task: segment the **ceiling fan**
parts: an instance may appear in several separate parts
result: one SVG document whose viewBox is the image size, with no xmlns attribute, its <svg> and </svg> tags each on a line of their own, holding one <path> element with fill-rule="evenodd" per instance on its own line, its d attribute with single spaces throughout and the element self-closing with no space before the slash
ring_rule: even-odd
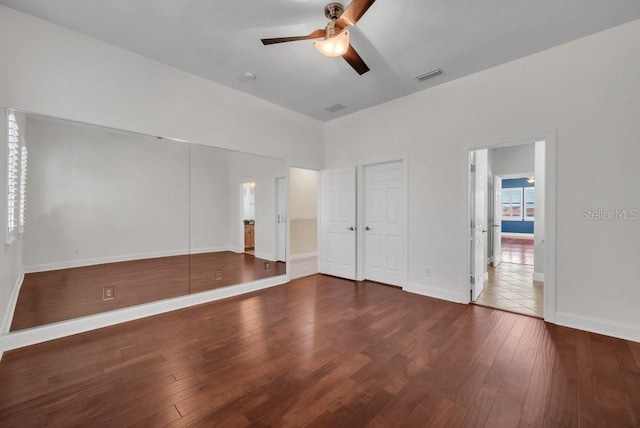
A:
<svg viewBox="0 0 640 428">
<path fill-rule="evenodd" d="M 353 0 L 345 9 L 341 3 L 329 3 L 325 8 L 325 15 L 330 21 L 324 29 L 319 29 L 306 36 L 301 36 L 274 38 L 261 39 L 262 43 L 266 45 L 302 40 L 321 39 L 323 40 L 314 40 L 315 47 L 323 54 L 327 56 L 334 57 L 342 56 L 357 73 L 361 75 L 369 71 L 369 68 L 349 42 L 349 33 L 346 27 L 355 25 L 358 21 L 376 0 Z"/>
</svg>

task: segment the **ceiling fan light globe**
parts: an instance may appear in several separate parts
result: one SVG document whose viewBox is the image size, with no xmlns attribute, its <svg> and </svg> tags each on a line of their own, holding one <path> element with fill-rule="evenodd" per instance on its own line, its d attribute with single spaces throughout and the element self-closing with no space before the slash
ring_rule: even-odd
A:
<svg viewBox="0 0 640 428">
<path fill-rule="evenodd" d="M 331 57 L 336 57 L 344 55 L 347 51 L 349 46 L 349 36 L 348 31 L 345 30 L 337 35 L 328 39 L 322 40 L 318 40 L 314 41 L 314 45 L 323 55 Z"/>
</svg>

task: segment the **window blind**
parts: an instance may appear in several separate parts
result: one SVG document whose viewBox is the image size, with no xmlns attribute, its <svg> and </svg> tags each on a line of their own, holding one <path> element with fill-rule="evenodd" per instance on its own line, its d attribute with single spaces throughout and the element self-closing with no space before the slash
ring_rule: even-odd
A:
<svg viewBox="0 0 640 428">
<path fill-rule="evenodd" d="M 12 242 L 16 235 L 17 231 L 17 213 L 19 197 L 19 187 L 18 183 L 19 179 L 19 149 L 20 135 L 18 125 L 15 116 L 13 112 L 9 112 L 7 118 L 7 211 L 7 243 Z"/>
</svg>

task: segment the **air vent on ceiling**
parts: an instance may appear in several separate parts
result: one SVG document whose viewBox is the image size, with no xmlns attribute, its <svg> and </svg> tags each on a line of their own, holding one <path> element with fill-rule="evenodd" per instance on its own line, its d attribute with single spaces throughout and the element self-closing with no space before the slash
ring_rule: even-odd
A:
<svg viewBox="0 0 640 428">
<path fill-rule="evenodd" d="M 340 110 L 346 108 L 346 106 L 339 103 L 337 104 L 336 104 L 326 108 L 325 110 L 329 111 L 330 112 L 335 112 Z"/>
<path fill-rule="evenodd" d="M 416 76 L 416 79 L 420 81 L 424 81 L 442 74 L 442 70 L 438 68 L 427 72 L 418 76 Z"/>
</svg>

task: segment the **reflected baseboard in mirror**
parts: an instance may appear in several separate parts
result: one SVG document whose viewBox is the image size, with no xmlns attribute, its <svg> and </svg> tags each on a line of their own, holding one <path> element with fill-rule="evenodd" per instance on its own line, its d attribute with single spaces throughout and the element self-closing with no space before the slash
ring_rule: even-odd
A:
<svg viewBox="0 0 640 428">
<path fill-rule="evenodd" d="M 285 263 L 265 260 L 248 255 L 226 251 L 138 260 L 26 274 L 18 299 L 11 327 L 13 331 L 127 307 L 243 283 L 285 274 Z M 105 295 L 106 289 L 112 289 L 111 294 Z"/>
<path fill-rule="evenodd" d="M 257 280 L 286 274 L 285 263 L 262 259 L 249 254 L 239 254 L 231 252 L 222 252 L 220 253 L 213 253 L 191 254 L 190 259 L 190 292 L 194 293 Z"/>
<path fill-rule="evenodd" d="M 6 247 L 7 263 L 12 272 L 27 272 L 22 284 L 13 277 L 4 294 L 18 297 L 0 308 L 0 315 L 14 314 L 12 323 L 4 322 L 5 330 L 14 331 L 179 297 L 202 291 L 229 287 L 230 293 L 250 287 L 233 287 L 262 280 L 270 283 L 281 275 L 286 281 L 286 265 L 278 262 L 276 178 L 286 176 L 287 168 L 284 160 L 80 123 L 0 108 L 3 114 L 14 113 L 29 154 L 24 230 Z M 255 221 L 264 226 L 255 231 L 255 252 L 262 260 L 243 254 L 244 238 L 241 187 L 246 182 L 255 182 Z M 114 298 L 109 295 L 108 287 L 113 287 Z"/>
</svg>

